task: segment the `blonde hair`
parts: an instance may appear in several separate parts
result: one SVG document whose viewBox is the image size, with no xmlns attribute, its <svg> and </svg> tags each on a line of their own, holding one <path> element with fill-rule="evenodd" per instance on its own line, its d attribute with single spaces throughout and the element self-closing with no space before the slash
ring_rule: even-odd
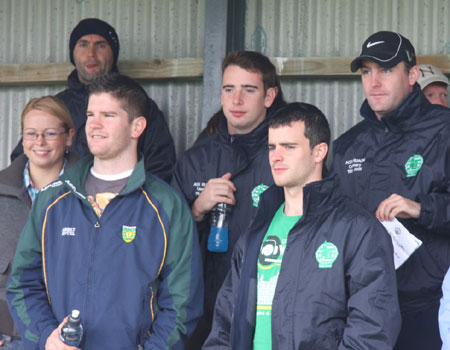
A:
<svg viewBox="0 0 450 350">
<path fill-rule="evenodd" d="M 69 111 L 64 104 L 60 99 L 54 96 L 43 96 L 45 97 L 35 98 L 31 99 L 27 104 L 24 109 L 21 116 L 21 128 L 23 131 L 25 117 L 30 111 L 34 110 L 38 110 L 46 112 L 54 116 L 61 121 L 65 130 L 76 129 L 73 122 Z"/>
</svg>

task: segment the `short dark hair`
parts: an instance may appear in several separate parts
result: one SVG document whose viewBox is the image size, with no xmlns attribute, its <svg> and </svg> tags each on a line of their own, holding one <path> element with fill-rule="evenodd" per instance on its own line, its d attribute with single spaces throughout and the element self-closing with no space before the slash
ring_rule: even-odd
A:
<svg viewBox="0 0 450 350">
<path fill-rule="evenodd" d="M 222 75 L 228 66 L 234 65 L 248 71 L 257 72 L 261 73 L 265 93 L 268 89 L 273 87 L 277 89 L 277 95 L 273 103 L 276 108 L 286 104 L 283 95 L 280 82 L 274 66 L 267 56 L 255 51 L 233 51 L 228 53 L 222 62 Z"/>
<path fill-rule="evenodd" d="M 410 64 L 410 63 L 403 61 L 404 63 L 405 69 L 407 73 L 409 73 L 413 66 L 413 65 Z"/>
<path fill-rule="evenodd" d="M 142 115 L 148 119 L 150 117 L 148 114 L 151 108 L 149 97 L 146 92 L 138 82 L 127 76 L 116 73 L 110 73 L 96 78 L 89 84 L 89 96 L 102 93 L 107 93 L 119 100 L 122 108 L 127 112 L 130 123 L 136 118 Z"/>
<path fill-rule="evenodd" d="M 293 122 L 298 121 L 303 121 L 305 124 L 305 131 L 304 136 L 309 140 L 311 149 L 324 141 L 329 147 L 330 141 L 330 130 L 328 122 L 324 114 L 314 105 L 306 103 L 295 102 L 288 104 L 276 112 L 269 121 L 269 128 L 276 128 L 289 125 Z"/>
</svg>

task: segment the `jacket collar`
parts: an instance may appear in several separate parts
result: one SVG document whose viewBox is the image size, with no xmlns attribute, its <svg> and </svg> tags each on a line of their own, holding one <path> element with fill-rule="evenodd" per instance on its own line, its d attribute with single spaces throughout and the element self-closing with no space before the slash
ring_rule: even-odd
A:
<svg viewBox="0 0 450 350">
<path fill-rule="evenodd" d="M 23 153 L 12 162 L 10 166 L 0 172 L 0 177 L 1 185 L 5 185 L 11 187 L 15 189 L 20 189 L 24 187 L 23 182 L 23 173 L 26 163 L 28 160 L 27 156 Z M 74 152 L 70 152 L 64 156 L 67 160 L 66 169 L 67 169 L 73 166 L 79 158 Z"/>
<path fill-rule="evenodd" d="M 68 80 L 68 84 L 70 88 L 71 89 L 84 92 L 87 92 L 88 86 L 79 81 L 77 70 L 75 68 L 70 74 L 67 79 Z"/>
<path fill-rule="evenodd" d="M 92 155 L 87 155 L 79 161 L 71 168 L 63 173 L 60 179 L 64 182 L 65 186 L 74 191 L 74 194 L 85 199 L 86 197 L 85 184 L 88 173 L 93 165 L 93 161 L 94 159 Z M 119 195 L 126 195 L 140 187 L 145 183 L 146 175 L 144 164 L 144 157 L 140 154 L 138 162 L 133 171 L 126 186 Z"/>
<path fill-rule="evenodd" d="M 25 154 L 21 154 L 14 160 L 10 166 L 0 172 L 0 191 L 3 195 L 7 195 L 11 196 L 16 197 L 25 201 L 31 206 L 31 200 L 25 187 L 23 183 L 23 173 L 25 165 L 28 160 Z M 77 155 L 72 152 L 70 152 L 65 156 L 67 161 L 66 168 L 67 169 L 74 165 L 78 159 L 79 159 Z"/>
<path fill-rule="evenodd" d="M 268 131 L 268 122 L 271 117 L 275 111 L 273 106 L 267 109 L 266 118 L 253 130 L 247 134 L 237 134 L 231 135 L 228 131 L 227 121 L 223 111 L 219 122 L 219 128 L 218 137 L 221 142 L 239 147 L 244 147 L 250 155 L 254 153 L 267 143 Z"/>
<path fill-rule="evenodd" d="M 331 210 L 336 204 L 335 199 L 339 194 L 338 187 L 339 189 L 338 179 L 334 174 L 319 181 L 313 182 L 306 185 L 303 190 L 303 207 L 304 211 L 303 216 L 308 217 L 306 216 L 318 215 L 328 210 Z M 259 204 L 258 215 L 261 211 L 261 220 L 266 221 L 268 217 L 272 217 L 284 201 L 285 201 L 283 188 L 273 185 L 261 195 Z"/>
<path fill-rule="evenodd" d="M 70 89 L 73 89 L 79 91 L 87 92 L 88 88 L 88 86 L 84 84 L 79 80 L 77 71 L 75 68 L 69 75 L 67 79 Z M 111 71 L 112 72 L 119 72 L 117 66 L 115 65 Z"/>
<path fill-rule="evenodd" d="M 28 159 L 25 154 L 21 154 L 14 160 L 10 166 L 0 172 L 0 192 L 2 196 L 9 196 L 17 199 L 25 203 L 30 208 L 32 203 L 31 199 L 28 194 L 27 190 L 24 186 L 22 181 L 23 177 L 23 171 L 26 163 Z"/>
<path fill-rule="evenodd" d="M 416 128 L 421 121 L 423 121 L 423 117 L 427 112 L 425 111 L 432 107 L 431 103 L 426 98 L 421 90 L 420 86 L 416 83 L 414 86 L 413 90 L 399 106 L 398 108 L 390 113 L 383 116 L 381 120 L 378 120 L 369 105 L 367 99 L 363 103 L 360 110 L 362 117 L 374 126 L 387 129 L 388 131 L 401 132 L 406 130 L 410 131 Z"/>
<path fill-rule="evenodd" d="M 12 162 L 10 166 L 0 172 L 1 184 L 11 187 L 15 189 L 19 189 L 23 187 L 23 173 L 26 163 L 28 159 L 24 153 L 22 153 Z"/>
</svg>

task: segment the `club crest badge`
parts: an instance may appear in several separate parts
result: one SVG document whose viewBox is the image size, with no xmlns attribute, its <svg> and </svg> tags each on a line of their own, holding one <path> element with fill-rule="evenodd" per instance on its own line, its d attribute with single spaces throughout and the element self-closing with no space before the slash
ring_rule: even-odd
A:
<svg viewBox="0 0 450 350">
<path fill-rule="evenodd" d="M 328 268 L 332 268 L 334 262 L 335 262 L 339 255 L 339 253 L 338 249 L 335 244 L 325 241 L 322 245 L 320 245 L 315 254 L 316 259 L 318 263 L 318 267 L 321 269 Z"/>
<path fill-rule="evenodd" d="M 252 201 L 254 207 L 258 207 L 259 204 L 260 196 L 269 186 L 262 184 L 259 185 L 255 187 L 254 188 L 251 193 Z"/>
<path fill-rule="evenodd" d="M 413 156 L 409 158 L 407 162 L 405 164 L 405 169 L 407 177 L 413 177 L 417 175 L 423 164 L 423 157 L 420 155 L 414 154 Z"/>
<path fill-rule="evenodd" d="M 127 226 L 123 225 L 122 228 L 122 237 L 125 242 L 128 243 L 132 242 L 135 239 L 136 235 L 136 226 Z"/>
</svg>

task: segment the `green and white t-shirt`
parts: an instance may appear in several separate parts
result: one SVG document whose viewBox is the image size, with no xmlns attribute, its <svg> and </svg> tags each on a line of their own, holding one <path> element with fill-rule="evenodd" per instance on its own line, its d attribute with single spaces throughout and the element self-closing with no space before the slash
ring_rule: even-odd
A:
<svg viewBox="0 0 450 350">
<path fill-rule="evenodd" d="M 257 298 L 255 331 L 253 343 L 253 350 L 259 350 L 272 349 L 271 321 L 272 309 L 272 303 L 275 291 L 283 257 L 287 242 L 289 232 L 302 216 L 286 216 L 284 213 L 285 204 L 283 203 L 276 213 L 263 240 L 257 264 Z"/>
</svg>

